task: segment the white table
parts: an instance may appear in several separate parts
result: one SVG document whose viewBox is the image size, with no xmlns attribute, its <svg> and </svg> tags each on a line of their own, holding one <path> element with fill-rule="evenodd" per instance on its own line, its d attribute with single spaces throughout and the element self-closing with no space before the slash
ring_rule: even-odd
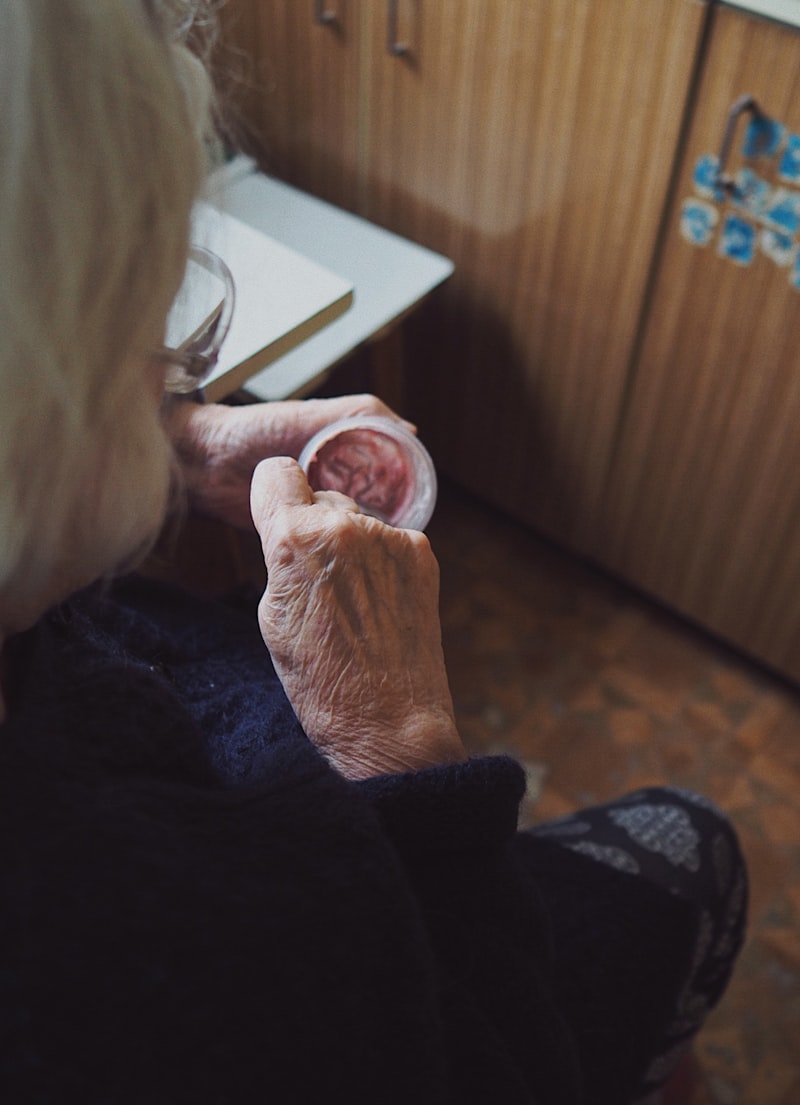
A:
<svg viewBox="0 0 800 1105">
<path fill-rule="evenodd" d="M 351 306 L 354 291 L 352 282 L 210 203 L 197 203 L 193 215 L 192 241 L 225 258 L 235 283 L 235 305 L 229 331 L 221 349 L 219 360 L 203 391 L 207 400 L 216 401 L 233 393 L 256 373 L 317 331 L 331 323 Z M 188 302 L 179 301 L 174 308 L 187 336 L 192 333 L 188 313 L 194 297 L 202 309 L 215 303 L 223 284 L 205 274 L 207 288 L 198 279 L 203 273 L 202 267 L 193 272 Z"/>
<path fill-rule="evenodd" d="M 343 314 L 247 380 L 243 387 L 250 396 L 266 401 L 307 395 L 327 376 L 332 368 L 363 344 L 383 339 L 405 315 L 453 272 L 453 263 L 447 258 L 261 173 L 253 160 L 241 155 L 215 172 L 208 189 L 208 201 L 354 285 L 354 302 Z"/>
<path fill-rule="evenodd" d="M 759 15 L 800 28 L 800 0 L 724 0 L 727 4 L 753 14 Z"/>
</svg>

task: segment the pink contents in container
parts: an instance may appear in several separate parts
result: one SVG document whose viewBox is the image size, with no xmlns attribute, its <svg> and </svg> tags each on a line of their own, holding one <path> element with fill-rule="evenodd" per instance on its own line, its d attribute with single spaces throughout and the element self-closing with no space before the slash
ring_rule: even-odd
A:
<svg viewBox="0 0 800 1105">
<path fill-rule="evenodd" d="M 436 499 L 436 476 L 431 457 L 415 436 L 402 425 L 390 419 L 366 416 L 341 420 L 325 428 L 307 443 L 299 460 L 313 490 L 338 490 L 354 499 L 362 511 L 400 528 L 423 529 L 431 517 Z"/>
</svg>

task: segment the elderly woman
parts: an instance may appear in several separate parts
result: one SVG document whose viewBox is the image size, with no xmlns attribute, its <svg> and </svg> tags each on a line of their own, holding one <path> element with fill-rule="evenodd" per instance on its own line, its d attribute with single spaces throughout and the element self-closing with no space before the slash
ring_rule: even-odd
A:
<svg viewBox="0 0 800 1105">
<path fill-rule="evenodd" d="M 628 1103 L 660 1086 L 725 986 L 742 934 L 746 880 L 734 835 L 725 818 L 698 797 L 668 789 L 647 791 L 521 835 L 515 830 L 524 772 L 508 757 L 467 758 L 456 728 L 440 643 L 436 564 L 425 536 L 361 515 L 344 495 L 312 492 L 294 458 L 317 428 L 348 413 L 391 413 L 370 396 L 226 409 L 169 396 L 199 384 L 204 362 L 164 350 L 165 321 L 187 264 L 192 205 L 202 185 L 208 90 L 201 66 L 184 46 L 198 4 L 178 0 L 0 0 L 0 424 L 0 629 L 3 647 L 0 754 L 0 1100 L 11 1102 L 147 1103 L 354 1102 Z M 123 572 L 149 547 L 177 493 L 205 513 L 259 530 L 269 582 L 259 605 L 214 604 Z"/>
</svg>

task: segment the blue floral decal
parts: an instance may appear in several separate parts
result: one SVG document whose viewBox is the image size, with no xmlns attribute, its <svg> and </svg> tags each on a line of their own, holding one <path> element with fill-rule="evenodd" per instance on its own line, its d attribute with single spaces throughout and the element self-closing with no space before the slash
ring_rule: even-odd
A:
<svg viewBox="0 0 800 1105">
<path fill-rule="evenodd" d="M 725 219 L 722 227 L 719 245 L 719 251 L 722 256 L 742 265 L 749 265 L 753 260 L 755 254 L 756 238 L 756 231 L 754 226 L 739 216 L 731 213 Z"/>
<path fill-rule="evenodd" d="M 682 237 L 693 246 L 704 247 L 716 240 L 717 255 L 741 266 L 750 266 L 758 255 L 789 271 L 789 284 L 800 292 L 800 134 L 790 133 L 783 124 L 760 114 L 754 116 L 747 125 L 740 152 L 745 159 L 759 161 L 758 170 L 747 164 L 724 175 L 725 185 L 720 182 L 719 157 L 707 153 L 698 158 L 692 174 L 693 195 L 686 198 L 681 205 L 679 229 Z M 761 165 L 768 159 L 773 159 L 771 164 Z"/>
<path fill-rule="evenodd" d="M 711 241 L 719 216 L 717 209 L 708 203 L 690 198 L 683 202 L 680 227 L 683 237 L 694 245 L 706 245 Z"/>
<path fill-rule="evenodd" d="M 731 196 L 731 202 L 737 207 L 757 218 L 762 216 L 770 204 L 772 190 L 769 184 L 749 168 L 743 168 L 737 173 L 734 183 L 734 189 Z"/>
<path fill-rule="evenodd" d="M 796 255 L 796 247 L 791 236 L 786 235 L 774 230 L 765 229 L 760 232 L 759 240 L 761 251 L 777 265 L 783 268 L 791 265 Z"/>
<path fill-rule="evenodd" d="M 697 193 L 705 198 L 721 202 L 725 199 L 725 190 L 716 184 L 719 167 L 719 159 L 712 155 L 705 155 L 699 159 L 696 165 L 693 178 L 694 185 Z"/>
<path fill-rule="evenodd" d="M 791 133 L 787 139 L 786 146 L 779 165 L 778 173 L 782 180 L 795 184 L 800 183 L 800 136 Z"/>
<path fill-rule="evenodd" d="M 795 235 L 800 227 L 800 193 L 792 192 L 785 189 L 776 189 L 769 203 L 764 211 L 764 219 L 772 227 L 790 235 Z"/>
</svg>

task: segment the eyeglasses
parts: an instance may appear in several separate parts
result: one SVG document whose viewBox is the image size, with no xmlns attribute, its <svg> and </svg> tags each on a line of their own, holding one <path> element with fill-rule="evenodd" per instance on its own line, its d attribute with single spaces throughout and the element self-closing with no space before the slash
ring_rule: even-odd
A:
<svg viewBox="0 0 800 1105">
<path fill-rule="evenodd" d="M 167 344 L 154 351 L 154 359 L 167 365 L 164 390 L 171 393 L 188 394 L 197 390 L 207 381 L 218 361 L 221 347 L 229 330 L 235 302 L 235 286 L 229 267 L 219 256 L 202 247 L 192 247 L 186 274 L 169 314 L 167 325 Z"/>
</svg>

